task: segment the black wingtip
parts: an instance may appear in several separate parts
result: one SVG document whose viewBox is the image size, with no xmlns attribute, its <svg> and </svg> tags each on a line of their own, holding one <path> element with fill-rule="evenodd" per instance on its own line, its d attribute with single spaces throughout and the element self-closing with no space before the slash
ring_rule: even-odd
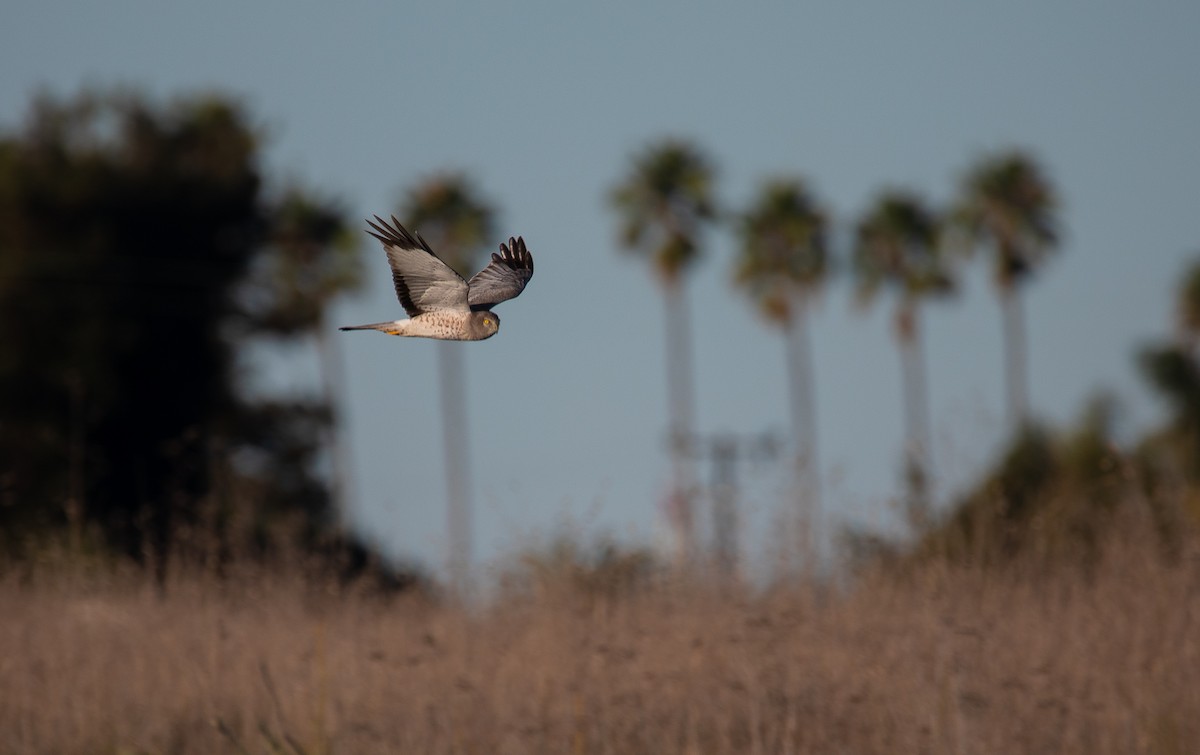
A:
<svg viewBox="0 0 1200 755">
<path fill-rule="evenodd" d="M 372 228 L 363 230 L 386 245 L 390 245 L 421 249 L 430 254 L 434 254 L 429 245 L 419 233 L 409 232 L 393 213 L 391 217 L 391 224 L 379 216 L 374 214 L 375 222 L 367 218 L 365 222 Z"/>
<path fill-rule="evenodd" d="M 365 222 L 371 227 L 365 230 L 367 233 L 385 244 L 394 243 L 391 239 L 393 235 L 387 227 L 386 221 L 383 221 L 378 215 L 374 215 L 376 222 L 366 218 Z"/>
<path fill-rule="evenodd" d="M 509 238 L 508 244 L 500 243 L 501 254 L 492 253 L 493 261 L 502 263 L 514 268 L 521 268 L 533 271 L 533 261 L 522 236 Z"/>
</svg>

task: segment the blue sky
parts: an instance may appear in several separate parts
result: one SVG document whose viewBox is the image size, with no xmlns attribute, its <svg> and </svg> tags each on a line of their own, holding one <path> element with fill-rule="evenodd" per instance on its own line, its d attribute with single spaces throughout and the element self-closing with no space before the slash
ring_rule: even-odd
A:
<svg viewBox="0 0 1200 755">
<path fill-rule="evenodd" d="M 648 541 L 660 530 L 657 506 L 667 481 L 661 303 L 646 266 L 615 251 L 614 220 L 603 199 L 638 148 L 667 134 L 691 138 L 714 157 L 722 203 L 739 209 L 765 176 L 805 176 L 843 229 L 884 186 L 911 187 L 938 204 L 951 198 L 961 172 L 984 151 L 1021 145 L 1039 158 L 1061 193 L 1065 242 L 1027 290 L 1032 402 L 1038 414 L 1056 423 L 1071 421 L 1092 392 L 1111 389 L 1124 401 L 1127 436 L 1159 419 L 1160 409 L 1139 382 L 1130 357 L 1138 344 L 1169 332 L 1175 277 L 1200 251 L 1199 5 L 1183 3 L 625 3 L 381 4 L 7 2 L 0 31 L 0 125 L 16 126 L 39 87 L 65 96 L 85 84 L 130 84 L 156 96 L 213 88 L 241 96 L 270 136 L 265 156 L 274 175 L 301 180 L 341 199 L 355 218 L 392 210 L 402 189 L 440 169 L 466 170 L 500 210 L 500 234 L 524 234 L 537 260 L 537 274 L 521 299 L 501 306 L 502 334 L 467 349 L 477 554 L 490 561 L 565 527 L 587 536 L 602 532 Z M 343 338 L 356 517 L 366 534 L 396 554 L 440 565 L 445 542 L 435 354 L 430 343 L 354 333 Z M 822 478 L 831 519 L 888 526 L 901 440 L 898 368 L 886 307 L 855 311 L 844 280 L 833 283 L 813 322 Z M 782 342 L 727 284 L 735 241 L 724 229 L 707 238 L 705 260 L 690 281 L 699 431 L 744 433 L 786 429 Z M 943 494 L 965 485 L 994 450 L 1004 431 L 999 313 L 984 266 L 975 266 L 958 300 L 928 308 L 925 323 L 938 485 Z M 361 296 L 338 307 L 335 320 L 349 324 L 399 316 L 381 250 L 365 245 L 371 283 Z M 780 474 L 768 467 L 747 471 L 748 549 L 763 549 Z M 271 355 L 260 364 L 260 386 L 301 390 L 313 383 L 312 360 L 305 355 Z"/>
</svg>

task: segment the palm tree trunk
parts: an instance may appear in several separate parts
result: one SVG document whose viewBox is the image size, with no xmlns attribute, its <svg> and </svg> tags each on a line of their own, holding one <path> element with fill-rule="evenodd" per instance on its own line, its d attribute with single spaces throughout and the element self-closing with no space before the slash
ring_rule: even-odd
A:
<svg viewBox="0 0 1200 755">
<path fill-rule="evenodd" d="M 1014 284 L 1003 285 L 999 290 L 1005 343 L 1006 374 L 1009 416 L 1014 430 L 1019 430 L 1027 424 L 1029 420 L 1027 382 L 1026 349 L 1024 319 L 1018 289 Z"/>
<path fill-rule="evenodd" d="M 795 446 L 796 543 L 801 553 L 802 563 L 810 572 L 819 564 L 820 520 L 820 487 L 818 473 L 817 441 L 812 358 L 807 322 L 808 296 L 801 291 L 793 295 L 788 319 L 785 325 L 785 338 L 792 426 Z"/>
<path fill-rule="evenodd" d="M 447 529 L 448 551 L 447 565 L 451 584 L 459 591 L 466 589 L 471 561 L 471 538 L 470 471 L 468 448 L 466 402 L 461 344 L 440 342 L 437 346 L 442 415 L 447 502 Z"/>
<path fill-rule="evenodd" d="M 675 538 L 676 559 L 681 564 L 689 562 L 694 555 L 693 479 L 690 459 L 685 452 L 693 430 L 694 412 L 694 395 L 692 377 L 691 331 L 685 290 L 679 280 L 668 280 L 663 288 L 666 311 L 666 367 L 672 476 L 672 486 L 669 515 Z"/>
<path fill-rule="evenodd" d="M 896 334 L 901 360 L 904 403 L 905 443 L 905 475 L 908 496 L 906 507 L 910 526 L 919 531 L 927 523 L 931 496 L 930 466 L 931 447 L 928 418 L 927 391 L 922 344 L 917 310 L 911 302 L 904 302 L 897 311 Z"/>
<path fill-rule="evenodd" d="M 316 331 L 319 370 L 324 400 L 330 413 L 330 420 L 327 430 L 327 446 L 329 450 L 331 463 L 331 491 L 334 509 L 335 525 L 339 534 L 348 532 L 351 520 L 351 499 L 348 472 L 349 463 L 347 450 L 341 432 L 342 410 L 341 399 L 343 395 L 344 377 L 342 355 L 336 339 L 330 337 L 332 330 L 327 325 L 323 313 Z"/>
</svg>

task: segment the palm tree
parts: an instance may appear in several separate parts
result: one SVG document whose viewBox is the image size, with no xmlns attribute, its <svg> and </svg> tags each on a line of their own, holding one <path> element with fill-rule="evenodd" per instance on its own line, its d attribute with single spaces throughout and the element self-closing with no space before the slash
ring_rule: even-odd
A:
<svg viewBox="0 0 1200 755">
<path fill-rule="evenodd" d="M 272 210 L 270 221 L 270 239 L 272 252 L 246 292 L 248 302 L 253 312 L 255 328 L 278 335 L 312 335 L 316 341 L 323 402 L 328 409 L 330 419 L 326 431 L 326 444 L 329 449 L 332 474 L 331 490 L 338 528 L 344 531 L 349 524 L 351 495 L 348 486 L 348 462 L 346 448 L 339 435 L 340 404 L 344 384 L 341 359 L 333 329 L 328 323 L 329 308 L 334 298 L 362 286 L 362 270 L 359 237 L 345 221 L 345 214 L 336 202 L 312 196 L 295 188 L 284 193 Z"/>
<path fill-rule="evenodd" d="M 868 306 L 885 287 L 895 291 L 894 329 L 901 356 L 906 447 L 905 474 L 908 485 L 907 508 L 911 523 L 919 529 L 926 521 L 930 496 L 930 458 L 931 450 L 927 398 L 919 319 L 919 304 L 923 298 L 951 293 L 954 287 L 949 267 L 938 243 L 939 220 L 917 197 L 904 191 L 890 191 L 881 195 L 857 225 L 853 253 L 853 265 L 860 303 Z"/>
<path fill-rule="evenodd" d="M 1058 242 L 1057 202 L 1054 190 L 1033 158 L 1022 151 L 1013 150 L 982 158 L 965 176 L 954 220 L 968 251 L 982 245 L 989 246 L 993 254 L 995 281 L 1002 308 L 1006 361 L 1008 403 L 1011 421 L 1018 427 L 1029 422 L 1025 336 L 1019 289 Z"/>
<path fill-rule="evenodd" d="M 782 328 L 785 336 L 789 384 L 791 419 L 795 444 L 798 544 L 812 557 L 816 556 L 814 534 L 818 531 L 820 487 L 818 478 L 816 422 L 812 362 L 807 320 L 814 298 L 826 280 L 829 264 L 826 215 L 800 179 L 777 179 L 764 183 L 739 225 L 740 250 L 734 271 L 734 283 L 745 290 L 770 322 Z"/>
<path fill-rule="evenodd" d="M 442 260 L 466 278 L 470 277 L 480 253 L 494 232 L 494 211 L 464 174 L 448 173 L 426 179 L 408 192 L 400 212 L 407 226 L 424 237 Z M 472 544 L 469 447 L 462 344 L 442 341 L 436 344 L 441 390 L 447 500 L 447 520 L 449 551 L 448 566 L 452 584 L 461 590 L 465 587 L 470 568 Z"/>
<path fill-rule="evenodd" d="M 685 274 L 700 257 L 700 240 L 703 229 L 715 220 L 716 210 L 713 194 L 713 166 L 705 154 L 692 143 L 668 138 L 651 145 L 635 157 L 628 176 L 611 190 L 610 201 L 619 216 L 619 239 L 621 247 L 649 259 L 663 291 L 666 310 L 666 369 L 672 466 L 671 517 L 676 536 L 677 557 L 684 562 L 693 555 L 692 472 L 684 451 L 691 435 L 694 416 L 690 320 L 683 286 Z"/>
</svg>

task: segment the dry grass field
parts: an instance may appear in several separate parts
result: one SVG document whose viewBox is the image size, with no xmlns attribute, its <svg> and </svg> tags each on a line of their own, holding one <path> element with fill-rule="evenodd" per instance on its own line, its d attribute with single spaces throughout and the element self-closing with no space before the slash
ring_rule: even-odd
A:
<svg viewBox="0 0 1200 755">
<path fill-rule="evenodd" d="M 141 575 L 49 567 L 10 573 L 0 579 L 0 750 L 4 753 L 1112 753 L 1190 753 L 1200 751 L 1200 553 L 1192 542 L 1171 560 L 1158 557 L 1132 529 L 1089 569 L 1040 567 L 985 571 L 930 563 L 902 574 L 875 573 L 834 592 L 787 586 L 758 592 L 660 584 L 613 594 L 553 585 L 470 611 L 426 601 L 325 590 L 265 573 L 227 578 L 177 575 L 163 593 Z"/>
</svg>

